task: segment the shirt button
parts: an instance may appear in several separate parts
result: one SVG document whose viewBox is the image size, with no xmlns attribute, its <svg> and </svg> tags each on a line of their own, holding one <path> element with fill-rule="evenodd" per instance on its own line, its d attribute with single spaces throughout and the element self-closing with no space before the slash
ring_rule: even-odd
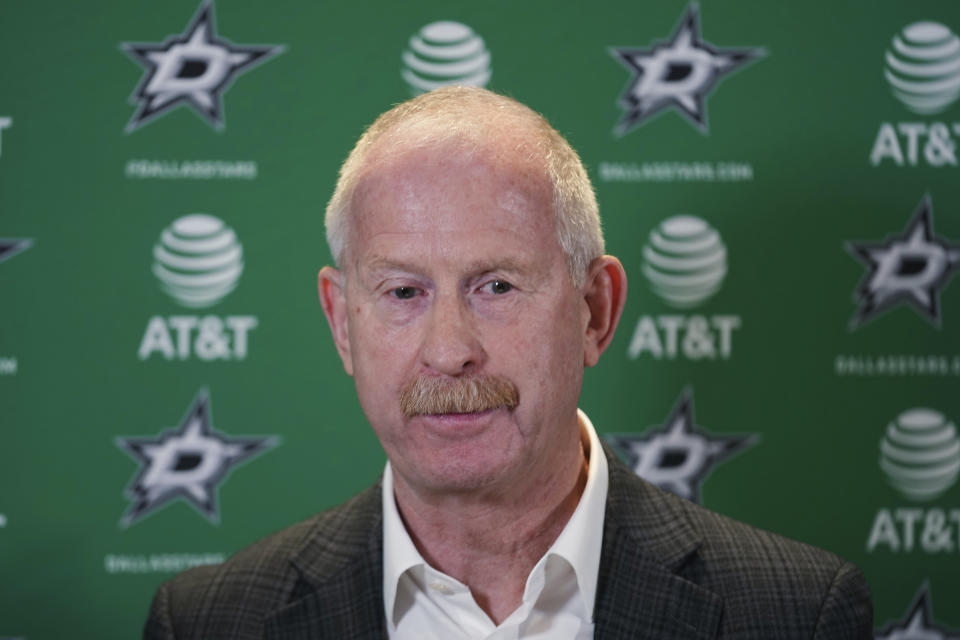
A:
<svg viewBox="0 0 960 640">
<path fill-rule="evenodd" d="M 444 593 L 445 594 L 450 592 L 450 588 L 445 584 L 441 582 L 433 582 L 429 584 L 430 588 L 440 593 Z"/>
</svg>

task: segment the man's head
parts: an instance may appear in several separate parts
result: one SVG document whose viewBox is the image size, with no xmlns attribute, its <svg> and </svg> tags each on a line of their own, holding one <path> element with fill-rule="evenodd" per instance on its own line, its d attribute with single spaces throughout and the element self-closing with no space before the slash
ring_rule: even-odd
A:
<svg viewBox="0 0 960 640">
<path fill-rule="evenodd" d="M 390 155 L 392 150 L 456 145 L 465 150 L 476 150 L 505 134 L 505 127 L 527 134 L 516 151 L 541 161 L 552 186 L 557 237 L 567 258 L 568 268 L 575 286 L 582 286 L 589 263 L 604 253 L 604 243 L 596 198 L 588 176 L 578 156 L 565 139 L 540 115 L 525 105 L 507 97 L 474 87 L 446 87 L 423 95 L 398 105 L 383 114 L 365 131 L 342 166 L 336 189 L 326 209 L 327 240 L 335 261 L 341 268 L 350 242 L 353 193 L 365 170 L 374 161 Z"/>
<path fill-rule="evenodd" d="M 393 464 L 397 482 L 420 491 L 448 492 L 530 485 L 549 477 L 551 466 L 575 464 L 580 451 L 576 409 L 585 366 L 593 366 L 612 338 L 625 297 L 625 275 L 617 259 L 603 255 L 593 191 L 576 154 L 541 117 L 514 101 L 479 89 L 446 89 L 414 99 L 387 112 L 365 134 L 346 162 L 327 216 L 331 248 L 342 271 L 326 267 L 319 273 L 320 298 L 346 371 L 354 377 L 360 403 Z"/>
</svg>

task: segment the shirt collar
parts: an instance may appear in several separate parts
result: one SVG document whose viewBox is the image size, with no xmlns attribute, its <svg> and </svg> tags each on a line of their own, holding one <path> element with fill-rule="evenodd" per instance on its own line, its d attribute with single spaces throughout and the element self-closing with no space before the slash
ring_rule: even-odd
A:
<svg viewBox="0 0 960 640">
<path fill-rule="evenodd" d="M 388 624 L 395 630 L 395 604 L 399 580 L 407 570 L 426 564 L 424 560 L 412 541 L 401 519 L 394 497 L 392 468 L 388 459 L 384 472 L 382 485 L 383 523 L 383 591 L 384 603 Z"/>
<path fill-rule="evenodd" d="M 605 506 L 608 489 L 608 465 L 598 437 L 591 422 L 584 412 L 578 409 L 578 419 L 585 450 L 589 442 L 589 452 L 587 481 L 577 506 L 564 528 L 538 565 L 554 555 L 562 558 L 571 566 L 575 574 L 587 616 L 592 617 L 595 600 L 602 540 Z M 386 617 L 391 629 L 396 629 L 395 607 L 399 580 L 411 568 L 426 567 L 426 562 L 416 548 L 401 519 L 394 497 L 392 468 L 388 459 L 383 476 L 382 489 L 383 519 L 383 594 Z"/>
<path fill-rule="evenodd" d="M 547 552 L 546 556 L 556 555 L 567 561 L 574 570 L 583 599 L 587 616 L 592 617 L 594 607 L 599 568 L 603 530 L 603 525 L 608 487 L 608 464 L 598 437 L 587 415 L 578 409 L 578 416 L 581 429 L 581 439 L 589 441 L 589 461 L 587 481 L 578 505 L 561 533 Z"/>
</svg>

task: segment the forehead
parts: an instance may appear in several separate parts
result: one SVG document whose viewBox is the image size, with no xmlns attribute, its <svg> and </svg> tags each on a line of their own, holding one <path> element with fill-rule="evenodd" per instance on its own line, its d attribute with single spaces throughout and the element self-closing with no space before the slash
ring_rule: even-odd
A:
<svg viewBox="0 0 960 640">
<path fill-rule="evenodd" d="M 554 238 L 553 190 L 542 155 L 528 141 L 506 139 L 483 144 L 467 144 L 455 141 L 418 146 L 413 148 L 387 147 L 371 157 L 357 184 L 352 201 L 353 220 L 352 241 L 361 243 L 384 233 L 432 234 L 496 228 L 533 236 L 546 235 Z"/>
</svg>

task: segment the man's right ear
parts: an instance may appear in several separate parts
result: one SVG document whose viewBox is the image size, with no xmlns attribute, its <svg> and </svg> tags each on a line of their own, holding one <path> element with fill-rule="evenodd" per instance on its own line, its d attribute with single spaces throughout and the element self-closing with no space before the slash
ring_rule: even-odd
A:
<svg viewBox="0 0 960 640">
<path fill-rule="evenodd" d="M 353 375 L 353 370 L 347 319 L 347 310 L 343 274 L 333 267 L 325 266 L 320 271 L 318 275 L 318 290 L 320 302 L 329 325 L 335 345 L 340 356 L 345 370 L 348 375 Z"/>
</svg>

